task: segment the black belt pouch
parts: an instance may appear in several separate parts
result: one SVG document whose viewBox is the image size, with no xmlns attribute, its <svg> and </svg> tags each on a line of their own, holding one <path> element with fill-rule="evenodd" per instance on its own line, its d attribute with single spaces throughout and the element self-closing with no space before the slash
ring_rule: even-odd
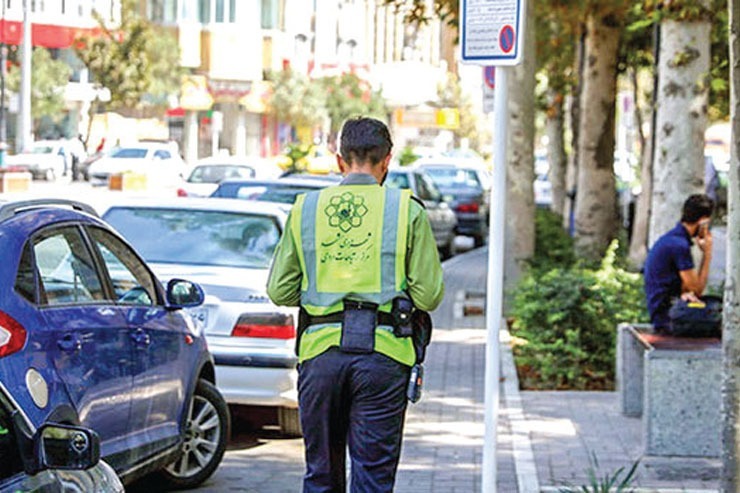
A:
<svg viewBox="0 0 740 493">
<path fill-rule="evenodd" d="M 344 352 L 364 354 L 374 352 L 374 341 L 375 329 L 377 325 L 377 305 L 372 303 L 362 303 L 345 301 L 344 306 L 340 346 L 340 350 Z"/>
</svg>

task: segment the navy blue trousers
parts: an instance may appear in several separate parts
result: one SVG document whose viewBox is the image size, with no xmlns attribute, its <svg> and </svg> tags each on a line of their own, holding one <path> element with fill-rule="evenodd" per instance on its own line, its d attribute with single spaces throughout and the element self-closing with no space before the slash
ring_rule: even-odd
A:
<svg viewBox="0 0 740 493">
<path fill-rule="evenodd" d="M 306 470 L 303 486 L 303 493 L 346 492 L 346 451 L 348 446 L 351 462 L 351 492 L 392 492 L 401 449 L 402 433 L 406 407 L 406 387 L 411 369 L 379 353 L 363 354 L 344 353 L 335 347 L 299 365 L 298 389 L 300 416 L 305 445 Z"/>
</svg>

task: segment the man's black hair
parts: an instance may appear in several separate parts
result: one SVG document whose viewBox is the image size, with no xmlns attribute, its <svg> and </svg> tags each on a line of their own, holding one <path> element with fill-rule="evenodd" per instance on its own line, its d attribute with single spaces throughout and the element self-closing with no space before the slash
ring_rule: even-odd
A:
<svg viewBox="0 0 740 493">
<path fill-rule="evenodd" d="M 714 209 L 714 202 L 711 198 L 704 194 L 695 194 L 688 197 L 683 206 L 681 222 L 690 223 L 694 223 L 703 217 L 711 217 Z"/>
<path fill-rule="evenodd" d="M 344 124 L 340 133 L 340 154 L 345 163 L 350 164 L 354 162 L 359 163 L 369 162 L 374 166 L 387 157 L 392 148 L 392 140 L 387 126 L 379 120 L 367 117 L 358 117 L 347 120 Z"/>
</svg>

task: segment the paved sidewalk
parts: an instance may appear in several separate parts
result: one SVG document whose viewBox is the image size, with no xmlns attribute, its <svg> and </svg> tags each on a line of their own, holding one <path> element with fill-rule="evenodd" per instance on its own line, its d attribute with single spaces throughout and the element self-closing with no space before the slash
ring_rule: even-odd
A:
<svg viewBox="0 0 740 493">
<path fill-rule="evenodd" d="M 580 487 L 589 483 L 588 472 L 594 456 L 598 462 L 597 477 L 614 474 L 619 468 L 629 469 L 635 461 L 640 460 L 634 485 L 641 492 L 712 492 L 718 489 L 719 460 L 641 457 L 641 419 L 622 417 L 616 392 L 520 392 L 510 351 L 506 343 L 508 332 L 502 335 L 502 361 L 497 438 L 497 492 L 502 493 L 534 493 L 538 491 L 555 491 L 564 486 Z M 409 409 L 404 444 L 396 491 L 400 493 L 429 492 L 481 492 L 481 469 L 484 426 L 483 397 L 486 335 L 484 318 L 475 308 L 486 301 L 479 295 L 485 291 L 485 269 L 469 267 L 486 265 L 487 253 L 484 248 L 454 258 L 445 264 L 447 291 L 445 303 L 453 303 L 452 310 L 439 310 L 442 316 L 435 320 L 435 335 L 427 357 L 425 389 L 422 401 Z"/>
</svg>

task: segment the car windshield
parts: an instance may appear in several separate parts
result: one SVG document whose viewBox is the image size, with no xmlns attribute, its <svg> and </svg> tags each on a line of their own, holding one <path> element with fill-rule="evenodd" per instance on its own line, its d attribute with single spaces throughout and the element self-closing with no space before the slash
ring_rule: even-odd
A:
<svg viewBox="0 0 740 493">
<path fill-rule="evenodd" d="M 229 165 L 204 165 L 195 167 L 187 180 L 189 183 L 218 183 L 225 179 L 236 178 L 249 178 L 254 176 L 253 170 L 247 166 Z"/>
<path fill-rule="evenodd" d="M 141 159 L 146 158 L 147 150 L 142 148 L 120 148 L 111 152 L 111 157 L 116 158 L 130 158 Z"/>
<path fill-rule="evenodd" d="M 428 167 L 424 169 L 429 175 L 438 187 L 443 188 L 467 187 L 478 188 L 482 188 L 481 184 L 476 174 L 473 170 L 463 169 L 452 167 Z"/>
<path fill-rule="evenodd" d="M 159 208 L 113 207 L 103 218 L 120 232 L 148 262 L 251 268 L 268 268 L 281 233 L 275 217 L 268 215 L 223 211 Z"/>
<path fill-rule="evenodd" d="M 32 149 L 32 153 L 37 154 L 49 154 L 53 152 L 53 147 L 45 145 L 40 145 L 42 146 L 34 146 Z"/>
</svg>

